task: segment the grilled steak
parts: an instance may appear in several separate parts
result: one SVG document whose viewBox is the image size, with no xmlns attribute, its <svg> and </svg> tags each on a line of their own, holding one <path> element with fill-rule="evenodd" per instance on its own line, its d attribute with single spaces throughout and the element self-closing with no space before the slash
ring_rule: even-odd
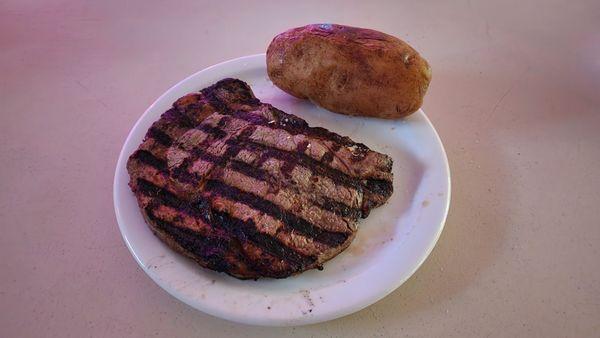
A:
<svg viewBox="0 0 600 338">
<path fill-rule="evenodd" d="M 127 166 L 130 177 L 130 186 L 135 194 L 145 219 L 154 233 L 171 247 L 209 269 L 224 272 L 241 279 L 264 277 L 282 278 L 313 268 L 322 268 L 322 264 L 344 250 L 356 234 L 358 217 L 366 217 L 371 209 L 384 203 L 392 193 L 392 161 L 390 157 L 373 151 L 364 145 L 321 128 L 310 127 L 301 118 L 283 112 L 256 99 L 247 83 L 234 79 L 225 79 L 197 93 L 189 94 L 181 98 L 151 126 L 138 150 L 130 156 Z"/>
</svg>

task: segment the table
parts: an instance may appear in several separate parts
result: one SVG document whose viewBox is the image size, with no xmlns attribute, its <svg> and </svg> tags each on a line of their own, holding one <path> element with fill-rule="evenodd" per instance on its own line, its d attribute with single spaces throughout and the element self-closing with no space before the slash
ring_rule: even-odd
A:
<svg viewBox="0 0 600 338">
<path fill-rule="evenodd" d="M 220 2 L 114 1 L 9 1 L 0 3 L 0 212 L 3 230 L 0 239 L 0 337 L 85 336 L 317 337 L 420 336 L 466 337 L 593 336 L 600 333 L 600 110 L 600 3 L 596 1 L 400 1 L 384 2 L 306 1 Z M 333 22 L 372 28 L 398 36 L 412 44 L 433 66 L 433 81 L 423 107 L 438 130 L 448 152 L 453 182 L 451 210 L 443 233 L 431 256 L 408 282 L 380 302 L 348 317 L 317 325 L 292 328 L 264 328 L 239 325 L 205 315 L 177 301 L 152 282 L 137 265 L 123 243 L 114 216 L 112 200 L 113 172 L 121 145 L 134 122 L 154 99 L 179 80 L 212 64 L 245 55 L 264 52 L 272 37 L 285 29 L 315 22 Z"/>
</svg>

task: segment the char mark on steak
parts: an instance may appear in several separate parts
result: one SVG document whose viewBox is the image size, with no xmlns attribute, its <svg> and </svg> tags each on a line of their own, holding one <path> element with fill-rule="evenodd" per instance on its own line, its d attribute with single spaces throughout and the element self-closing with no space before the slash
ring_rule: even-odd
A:
<svg viewBox="0 0 600 338">
<path fill-rule="evenodd" d="M 181 98 L 151 126 L 138 150 L 129 158 L 127 166 L 131 178 L 130 184 L 146 220 L 153 232 L 172 248 L 198 262 L 201 266 L 243 279 L 265 277 L 283 278 L 308 269 L 317 268 L 346 248 L 356 234 L 358 217 L 367 217 L 371 209 L 385 203 L 392 193 L 392 161 L 390 157 L 323 128 L 311 127 L 299 117 L 286 113 L 256 99 L 248 85 L 237 79 L 225 79 L 197 93 L 189 94 Z"/>
</svg>

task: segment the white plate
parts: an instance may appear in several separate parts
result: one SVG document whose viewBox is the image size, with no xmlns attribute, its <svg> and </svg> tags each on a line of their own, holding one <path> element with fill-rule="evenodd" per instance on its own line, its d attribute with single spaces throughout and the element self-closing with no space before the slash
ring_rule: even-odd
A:
<svg viewBox="0 0 600 338">
<path fill-rule="evenodd" d="M 378 301 L 398 287 L 412 275 L 431 252 L 443 228 L 450 202 L 450 183 L 448 162 L 441 142 L 434 128 L 422 110 L 403 120 L 391 121 L 338 115 L 317 107 L 308 101 L 296 99 L 278 89 L 267 78 L 264 53 L 228 61 L 203 70 L 178 83 L 154 102 L 136 123 L 127 138 L 119 157 L 114 180 L 114 206 L 121 233 L 129 249 L 143 270 L 160 286 L 176 298 L 197 309 L 212 315 L 240 323 L 275 326 L 300 325 L 321 322 L 350 314 Z M 365 144 L 373 149 L 390 155 L 394 161 L 394 193 L 387 204 L 372 211 L 368 218 L 360 221 L 357 237 L 348 249 L 324 265 L 324 271 L 313 270 L 282 280 L 243 281 L 201 268 L 191 261 L 174 252 L 153 235 L 146 225 L 138 208 L 135 197 L 128 187 L 127 159 L 141 143 L 148 128 L 178 98 L 188 93 L 197 91 L 227 77 L 238 78 L 248 83 L 259 99 L 305 119 L 313 126 L 321 126 Z"/>
</svg>

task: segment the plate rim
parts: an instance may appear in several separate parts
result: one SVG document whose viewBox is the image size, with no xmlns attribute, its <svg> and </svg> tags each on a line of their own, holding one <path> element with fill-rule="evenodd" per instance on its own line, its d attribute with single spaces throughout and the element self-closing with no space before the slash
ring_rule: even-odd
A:
<svg viewBox="0 0 600 338">
<path fill-rule="evenodd" d="M 129 154 L 125 154 L 127 146 L 130 142 L 139 126 L 148 114 L 171 92 L 201 73 L 233 63 L 265 57 L 265 53 L 259 53 L 240 57 L 221 62 L 205 68 L 190 75 L 173 85 L 159 96 L 138 118 L 130 130 L 122 145 L 116 165 L 113 182 L 113 204 L 118 225 L 121 236 L 129 251 L 145 274 L 149 277 L 162 289 L 172 296 L 191 307 L 210 315 L 235 322 L 250 325 L 273 326 L 292 326 L 313 324 L 343 317 L 361 310 L 381 300 L 406 282 L 420 268 L 436 246 L 447 221 L 451 200 L 451 173 L 447 153 L 440 137 L 436 129 L 422 109 L 418 110 L 415 114 L 420 114 L 435 137 L 434 143 L 438 146 L 441 152 L 446 186 L 445 196 L 446 196 L 439 227 L 429 244 L 422 252 L 413 268 L 409 270 L 405 277 L 398 279 L 385 290 L 380 291 L 376 297 L 368 298 L 352 306 L 347 307 L 340 311 L 323 314 L 321 317 L 297 317 L 301 320 L 292 319 L 287 321 L 267 322 L 232 316 L 214 311 L 209 308 L 200 308 L 162 282 L 157 275 L 150 272 L 136 252 L 130 240 L 126 235 L 123 224 L 125 221 L 119 207 L 121 203 L 119 193 L 120 182 L 119 170 L 125 166 Z"/>
</svg>

